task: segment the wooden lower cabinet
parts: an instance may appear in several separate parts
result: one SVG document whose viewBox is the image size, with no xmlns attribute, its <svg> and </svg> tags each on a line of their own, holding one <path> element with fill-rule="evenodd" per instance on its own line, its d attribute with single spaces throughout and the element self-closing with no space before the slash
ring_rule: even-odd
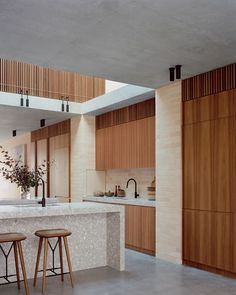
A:
<svg viewBox="0 0 236 295">
<path fill-rule="evenodd" d="M 154 207 L 135 206 L 131 205 L 125 205 L 125 241 L 126 247 L 142 252 L 152 255 L 155 255 L 155 211 L 156 211 Z"/>
<path fill-rule="evenodd" d="M 108 204 L 124 206 L 125 208 L 125 244 L 126 248 L 132 249 L 141 252 L 151 255 L 155 256 L 156 250 L 156 208 L 152 207 L 132 205 L 117 204 L 111 203 L 106 203 Z M 94 202 L 93 200 L 88 202 Z"/>
</svg>

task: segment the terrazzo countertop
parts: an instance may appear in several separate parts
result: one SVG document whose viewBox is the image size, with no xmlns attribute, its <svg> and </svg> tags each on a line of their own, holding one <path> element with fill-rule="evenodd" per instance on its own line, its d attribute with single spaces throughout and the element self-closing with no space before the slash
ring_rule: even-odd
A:
<svg viewBox="0 0 236 295">
<path fill-rule="evenodd" d="M 122 206 L 106 205 L 102 204 L 87 202 L 79 202 L 77 203 L 61 203 L 49 204 L 44 208 L 37 204 L 27 204 L 19 206 L 20 205 L 10 205 L 0 206 L 0 220 L 6 219 L 17 218 L 28 218 L 37 217 L 58 216 L 73 215 L 90 214 L 109 213 L 122 212 L 123 210 Z"/>
<path fill-rule="evenodd" d="M 11 205 L 21 205 L 32 204 L 36 204 L 43 199 L 40 197 L 32 197 L 29 199 L 11 198 L 1 198 L 0 201 L 0 206 Z M 47 198 L 47 203 L 57 203 L 58 201 L 58 199 L 54 198 Z"/>
<path fill-rule="evenodd" d="M 143 206 L 152 207 L 156 207 L 156 203 L 155 201 L 151 201 L 147 199 L 141 198 L 136 198 L 138 199 L 126 197 L 122 198 L 114 197 L 99 197 L 91 196 L 87 196 L 83 198 L 83 201 L 95 202 L 106 203 L 118 204 L 125 205 L 132 205 Z"/>
</svg>

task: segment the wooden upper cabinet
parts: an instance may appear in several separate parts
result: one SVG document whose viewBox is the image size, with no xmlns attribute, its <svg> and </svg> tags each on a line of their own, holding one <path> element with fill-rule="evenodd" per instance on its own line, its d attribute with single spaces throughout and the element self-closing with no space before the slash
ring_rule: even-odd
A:
<svg viewBox="0 0 236 295">
<path fill-rule="evenodd" d="M 130 122 L 96 130 L 96 170 L 105 169 L 116 169 L 139 168 L 144 168 L 155 167 L 155 117 L 150 117 Z"/>
<path fill-rule="evenodd" d="M 104 170 L 105 168 L 105 129 L 100 129 L 96 131 L 96 169 L 99 170 Z"/>
<path fill-rule="evenodd" d="M 137 120 L 137 162 L 138 160 L 137 167 L 141 168 L 154 167 L 155 167 L 155 117 L 149 117 L 141 120 Z"/>
</svg>

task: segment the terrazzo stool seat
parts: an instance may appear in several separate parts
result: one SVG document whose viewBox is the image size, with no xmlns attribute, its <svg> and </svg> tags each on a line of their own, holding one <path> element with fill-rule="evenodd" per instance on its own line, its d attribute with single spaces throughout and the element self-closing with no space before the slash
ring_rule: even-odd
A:
<svg viewBox="0 0 236 295">
<path fill-rule="evenodd" d="M 14 250 L 14 254 L 16 270 L 17 284 L 19 290 L 20 288 L 20 275 L 19 271 L 18 254 L 19 254 L 22 271 L 25 289 L 26 295 L 29 295 L 29 290 L 28 285 L 26 272 L 23 253 L 21 242 L 26 239 L 26 236 L 21 233 L 1 233 L 0 236 L 0 245 L 4 243 L 12 243 Z"/>
<path fill-rule="evenodd" d="M 61 277 L 61 281 L 64 281 L 63 264 L 62 238 L 63 239 L 68 265 L 68 266 L 70 277 L 72 287 L 74 287 L 73 279 L 72 268 L 69 250 L 68 244 L 67 237 L 71 235 L 71 232 L 65 229 L 48 229 L 46 230 L 40 230 L 35 232 L 35 235 L 40 238 L 39 240 L 38 251 L 35 270 L 34 281 L 34 286 L 36 286 L 37 277 L 40 259 L 43 241 L 44 243 L 44 251 L 43 268 L 42 289 L 42 293 L 45 293 L 46 280 L 47 262 L 48 249 L 49 239 L 52 238 L 56 238 L 58 239 L 59 249 L 60 263 Z"/>
</svg>

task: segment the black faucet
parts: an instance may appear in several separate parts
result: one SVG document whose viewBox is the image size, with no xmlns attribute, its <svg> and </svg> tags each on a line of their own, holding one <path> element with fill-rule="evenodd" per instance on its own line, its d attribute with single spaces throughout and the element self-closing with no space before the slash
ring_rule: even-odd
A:
<svg viewBox="0 0 236 295">
<path fill-rule="evenodd" d="M 42 207 L 46 207 L 46 203 L 45 192 L 45 181 L 41 178 L 39 178 L 39 182 L 41 180 L 43 188 L 43 192 L 42 201 L 39 201 L 38 204 L 42 204 Z"/>
<path fill-rule="evenodd" d="M 134 181 L 135 185 L 135 189 L 134 196 L 136 199 L 139 195 L 137 192 L 137 183 L 135 179 L 133 178 L 131 178 L 127 181 L 126 188 L 128 188 L 129 183 L 131 180 Z"/>
</svg>

